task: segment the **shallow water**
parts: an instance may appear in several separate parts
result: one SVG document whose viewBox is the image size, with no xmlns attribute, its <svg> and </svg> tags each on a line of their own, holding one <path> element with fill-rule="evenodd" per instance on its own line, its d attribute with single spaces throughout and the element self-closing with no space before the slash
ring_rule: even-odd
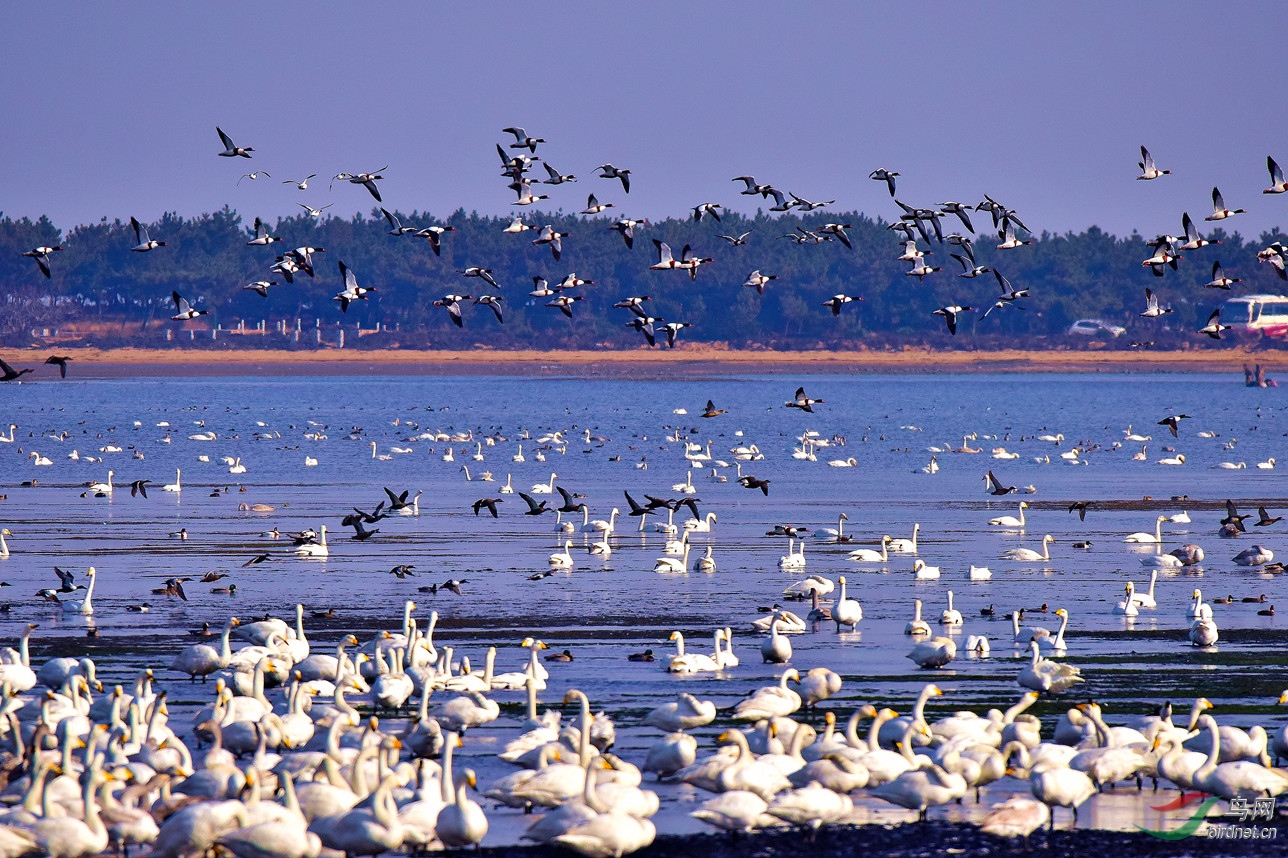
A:
<svg viewBox="0 0 1288 858">
<path fill-rule="evenodd" d="M 124 682 L 143 666 L 164 666 L 200 622 L 309 609 L 336 608 L 337 619 L 306 623 L 315 644 L 329 650 L 344 632 L 397 628 L 406 598 L 441 615 L 437 640 L 481 666 L 487 645 L 498 646 L 497 672 L 522 669 L 527 653 L 517 645 L 529 633 L 576 655 L 572 664 L 551 664 L 550 705 L 575 685 L 618 720 L 619 754 L 638 763 L 656 731 L 627 727 L 646 711 L 686 689 L 727 707 L 783 670 L 760 662 L 750 620 L 804 574 L 845 575 L 865 614 L 857 631 L 838 634 L 830 624 L 793 637 L 793 667 L 828 666 L 843 675 L 846 686 L 826 705 L 845 715 L 862 700 L 905 710 L 927 680 L 946 691 L 926 708 L 929 719 L 960 709 L 1004 708 L 1016 699 L 1023 654 L 1010 644 L 1010 622 L 982 618 L 980 608 L 1065 608 L 1071 613 L 1066 660 L 1083 668 L 1086 683 L 1066 697 L 1103 700 L 1111 724 L 1169 699 L 1186 711 L 1193 696 L 1207 696 L 1222 722 L 1278 728 L 1273 704 L 1283 686 L 1284 627 L 1256 610 L 1288 599 L 1281 579 L 1232 564 L 1232 555 L 1253 543 L 1288 552 L 1281 523 L 1229 542 L 1215 537 L 1225 498 L 1283 504 L 1280 472 L 1254 466 L 1276 455 L 1288 466 L 1279 390 L 1248 389 L 1224 376 L 829 376 L 784 379 L 754 376 L 672 381 L 492 377 L 375 379 L 311 378 L 121 380 L 7 385 L 0 392 L 17 440 L 0 446 L 1 509 L 13 554 L 0 562 L 11 605 L 0 631 L 9 640 L 26 622 L 38 622 L 33 657 L 94 651 L 106 682 Z M 754 442 L 766 456 L 741 470 L 772 481 L 769 497 L 710 476 L 710 463 L 691 469 L 701 508 L 719 516 L 713 534 L 694 534 L 692 562 L 710 544 L 719 569 L 713 574 L 661 575 L 651 572 L 666 537 L 621 518 L 611 560 L 604 562 L 575 547 L 576 571 L 529 582 L 558 546 L 552 516 L 526 517 L 519 496 L 496 494 L 510 474 L 519 490 L 549 479 L 585 495 L 594 519 L 626 506 L 621 490 L 672 498 L 689 471 L 681 442 L 666 439 L 676 427 L 732 465 L 734 445 Z M 844 511 L 846 533 L 866 548 L 920 524 L 920 557 L 944 571 L 938 581 L 914 581 L 911 555 L 891 555 L 887 565 L 855 565 L 846 546 L 809 539 L 805 573 L 779 571 L 788 540 L 764 535 L 776 523 L 833 528 Z M 1122 538 L 1186 508 L 1194 523 L 1164 525 L 1165 549 L 1191 541 L 1206 549 L 1205 565 L 1159 574 L 1156 608 L 1131 621 L 1110 613 L 1127 580 L 1147 588 L 1150 574 L 1137 561 L 1152 548 L 1124 545 Z M 923 672 L 905 657 L 912 645 L 902 631 L 919 597 L 933 626 L 950 589 L 966 621 L 952 636 L 988 635 L 990 658 L 959 657 L 948 670 Z M 707 649 L 715 626 L 732 625 L 741 666 L 719 675 L 679 678 L 625 657 L 646 647 L 665 654 L 671 631 L 682 630 L 693 649 Z M 101 637 L 85 640 L 86 619 L 31 598 L 37 588 L 55 585 L 52 567 L 99 570 L 92 620 Z M 423 491 L 419 516 L 390 516 L 372 541 L 353 542 L 338 519 L 354 505 L 370 510 L 383 498 L 382 486 Z M 1233 594 L 1236 604 L 1214 606 L 1222 640 L 1210 651 L 1188 646 L 1186 609 L 1195 586 L 1209 598 Z M 513 736 L 517 723 L 507 716 L 471 734 L 464 749 L 484 783 L 504 769 L 484 756 Z M 148 594 L 166 577 L 227 570 L 240 589 L 231 599 L 191 581 L 186 603 Z M 328 523 L 331 557 L 300 561 L 286 544 L 258 536 L 275 525 L 284 532 Z M 475 445 L 407 439 L 437 429 L 507 437 L 474 461 Z M 697 829 L 679 810 L 698 794 L 669 786 L 659 831 Z M 845 446 L 819 448 L 816 463 L 790 458 L 804 429 L 846 437 Z M 1050 563 L 999 560 L 1005 548 L 1038 546 L 1045 532 L 1055 536 Z M 958 447 L 973 432 L 982 454 L 939 453 L 939 473 L 922 475 L 932 447 Z M 986 525 L 991 516 L 1014 515 L 1019 499 L 1030 502 L 1027 529 L 1006 531 Z M 991 499 L 981 481 L 991 468 L 1005 485 L 1036 486 L 1036 492 Z M 809 415 L 783 406 L 797 384 L 826 402 Z M 166 674 L 172 704 L 201 701 L 207 692 Z M 565 433 L 566 451 L 548 444 L 541 463 L 535 441 L 518 441 L 521 431 Z M 84 482 L 105 479 L 108 467 L 116 472 L 113 498 L 81 497 Z M 464 595 L 418 593 L 418 585 L 465 578 Z M 471 514 L 472 501 L 504 497 L 499 521 Z M 1150 436 L 1147 462 L 1130 458 L 1142 445 L 1122 441 L 1128 424 Z M 1058 458 L 1078 442 L 1101 445 L 1075 467 Z M 489 842 L 505 842 L 520 830 L 496 814 Z M 1175 440 L 1156 421 L 1171 413 L 1191 414 Z M 1035 705 L 1049 730 L 1069 699 Z M 1073 500 L 1095 501 L 1084 523 L 1065 509 Z M 964 571 L 972 564 L 991 568 L 992 581 L 969 582 Z M 1117 828 L 1141 817 L 1107 811 L 1099 823 Z M 492 472 L 496 482 L 466 482 L 461 466 Z M 1165 446 L 1187 456 L 1182 467 L 1159 466 Z M 151 479 L 149 499 L 129 497 L 129 481 Z M 708 397 L 729 413 L 708 420 L 698 417 Z M 272 513 L 237 512 L 242 502 L 273 504 Z M 417 575 L 398 581 L 387 569 L 413 563 Z M 223 457 L 240 457 L 248 472 L 231 476 Z M 1058 617 L 1037 613 L 1024 622 L 1056 628 Z M 994 446 L 1022 454 L 1012 462 L 991 459 Z M 162 493 L 182 467 L 183 493 Z M 271 561 L 246 569 L 241 564 L 263 550 Z M 825 461 L 852 457 L 857 468 L 831 468 Z M 50 467 L 32 467 L 32 450 L 54 461 Z M 188 440 L 202 430 L 218 433 L 216 442 Z M 1247 462 L 1246 470 L 1216 469 L 1221 461 Z M 1063 433 L 1061 446 L 1028 438 Z M 583 444 L 585 428 L 610 441 Z M 1267 605 L 1237 602 L 1265 592 Z M 124 610 L 146 600 L 146 615 Z M 526 462 L 511 461 L 522 442 Z M 184 527 L 186 542 L 166 536 Z"/>
</svg>

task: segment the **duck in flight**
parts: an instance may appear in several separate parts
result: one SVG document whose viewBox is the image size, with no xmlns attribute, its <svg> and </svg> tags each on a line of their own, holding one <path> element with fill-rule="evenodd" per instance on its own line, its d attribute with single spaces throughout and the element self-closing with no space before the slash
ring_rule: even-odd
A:
<svg viewBox="0 0 1288 858">
<path fill-rule="evenodd" d="M 762 491 L 763 495 L 768 496 L 770 480 L 757 478 L 751 475 L 743 475 L 738 481 L 744 488 L 751 489 L 758 489 Z"/>
<path fill-rule="evenodd" d="M 785 403 L 785 407 L 799 409 L 804 412 L 809 413 L 814 413 L 813 404 L 823 404 L 825 401 L 821 399 L 812 399 L 806 396 L 803 386 L 797 389 L 794 395 L 794 399 Z"/>
<path fill-rule="evenodd" d="M 277 281 L 266 281 L 262 280 L 253 282 L 242 287 L 245 290 L 254 291 L 262 297 L 268 297 L 268 288 L 279 285 Z"/>
<path fill-rule="evenodd" d="M 332 299 L 339 301 L 343 312 L 347 312 L 347 308 L 353 300 L 368 300 L 367 296 L 369 292 L 377 291 L 375 287 L 363 287 L 358 284 L 354 273 L 342 260 L 338 264 L 344 283 L 344 290 Z"/>
<path fill-rule="evenodd" d="M 853 226 L 849 224 L 826 223 L 817 231 L 821 234 L 833 236 L 849 249 L 853 249 L 853 245 L 845 231 Z"/>
<path fill-rule="evenodd" d="M 618 220 L 606 229 L 618 232 L 629 250 L 633 248 L 634 229 L 638 226 L 643 226 L 649 223 L 645 220 L 636 220 L 624 218 Z"/>
<path fill-rule="evenodd" d="M 573 304 L 577 301 L 584 300 L 584 296 L 574 296 L 561 294 L 552 301 L 546 304 L 547 307 L 556 307 L 566 316 L 570 319 L 573 318 L 572 309 Z"/>
<path fill-rule="evenodd" d="M 415 231 L 415 237 L 425 238 L 436 256 L 441 256 L 441 245 L 442 237 L 448 232 L 456 231 L 456 227 L 452 226 L 431 226 Z"/>
<path fill-rule="evenodd" d="M 896 189 L 895 178 L 902 174 L 882 168 L 878 168 L 869 174 L 869 178 L 876 181 L 882 181 L 886 183 L 891 197 L 895 197 Z"/>
<path fill-rule="evenodd" d="M 759 294 L 763 295 L 767 284 L 771 281 L 779 279 L 777 275 L 764 275 L 757 269 L 750 273 L 742 286 L 755 288 Z"/>
<path fill-rule="evenodd" d="M 597 168 L 600 172 L 599 177 L 606 179 L 620 179 L 625 193 L 629 194 L 630 190 L 630 182 L 629 178 L 631 171 L 628 169 L 619 169 L 610 164 L 604 164 Z"/>
<path fill-rule="evenodd" d="M 692 323 L 680 322 L 672 322 L 662 326 L 662 330 L 666 333 L 668 347 L 674 349 L 677 337 L 679 333 L 683 328 L 692 327 Z M 665 321 L 660 318 L 653 321 Z"/>
<path fill-rule="evenodd" d="M 206 310 L 198 310 L 192 307 L 190 302 L 176 291 L 172 291 L 172 300 L 176 308 L 176 314 L 172 316 L 172 320 L 179 321 L 186 321 L 194 319 L 202 315 L 206 315 L 210 312 Z"/>
<path fill-rule="evenodd" d="M 1214 187 L 1212 192 L 1213 208 L 1213 214 L 1209 216 L 1205 217 L 1205 221 L 1217 221 L 1229 218 L 1237 214 L 1245 213 L 1244 209 L 1231 210 L 1227 208 L 1222 195 L 1217 187 Z"/>
<path fill-rule="evenodd" d="M 985 478 L 986 487 L 990 494 L 997 496 L 1001 496 L 1015 493 L 1019 490 L 1014 486 L 1003 486 L 990 469 Z"/>
<path fill-rule="evenodd" d="M 960 313 L 976 310 L 970 306 L 951 305 L 953 306 L 943 307 L 933 312 L 934 315 L 938 315 L 943 317 L 950 335 L 955 335 L 957 328 L 957 318 Z"/>
<path fill-rule="evenodd" d="M 563 233 L 556 231 L 553 225 L 546 225 L 541 230 L 538 238 L 532 241 L 532 245 L 539 245 L 544 244 L 548 245 L 556 262 L 560 260 L 562 247 L 561 241 L 563 237 L 569 237 L 570 233 Z"/>
<path fill-rule="evenodd" d="M 615 204 L 611 203 L 601 204 L 593 193 L 588 195 L 586 209 L 581 212 L 581 214 L 588 215 L 593 215 L 601 213 L 609 208 L 615 207 Z"/>
<path fill-rule="evenodd" d="M 1267 167 L 1269 171 L 1272 183 L 1271 187 L 1262 191 L 1263 194 L 1279 194 L 1288 192 L 1288 183 L 1285 183 L 1284 175 L 1281 169 L 1272 156 L 1267 156 Z"/>
<path fill-rule="evenodd" d="M 1241 278 L 1228 278 L 1224 274 L 1220 261 L 1213 262 L 1211 281 L 1203 285 L 1207 288 L 1215 288 L 1229 290 L 1233 284 L 1242 282 Z"/>
<path fill-rule="evenodd" d="M 456 271 L 466 277 L 478 277 L 493 287 L 499 289 L 499 285 L 493 277 L 493 270 L 480 267 L 469 267 L 465 269 L 459 269 Z"/>
<path fill-rule="evenodd" d="M 502 312 L 502 300 L 501 296 L 483 295 L 474 300 L 474 305 L 484 305 L 489 307 L 494 313 L 499 323 L 503 323 Z"/>
<path fill-rule="evenodd" d="M 418 232 L 417 227 L 403 226 L 398 218 L 386 209 L 382 207 L 380 210 L 390 226 L 389 235 L 398 237 L 410 234 L 414 234 Z"/>
<path fill-rule="evenodd" d="M 134 252 L 147 252 L 155 249 L 159 247 L 165 247 L 166 243 L 150 239 L 148 230 L 133 217 L 129 220 L 136 235 L 136 245 L 130 249 Z"/>
<path fill-rule="evenodd" d="M 841 312 L 841 308 L 847 303 L 864 300 L 861 296 L 850 296 L 842 294 L 838 294 L 821 303 L 822 306 L 829 307 L 833 316 L 839 316 Z"/>
<path fill-rule="evenodd" d="M 502 132 L 511 134 L 516 138 L 516 142 L 511 144 L 509 148 L 514 149 L 528 149 L 531 153 L 535 153 L 537 144 L 546 142 L 544 138 L 536 138 L 530 137 L 522 127 L 509 127 L 502 129 Z"/>
<path fill-rule="evenodd" d="M 35 260 L 39 268 L 47 279 L 51 277 L 51 271 L 49 261 L 50 254 L 63 250 L 61 246 L 40 246 L 22 254 L 23 257 L 31 258 Z"/>
<path fill-rule="evenodd" d="M 1182 414 L 1167 417 L 1157 422 L 1157 425 L 1163 425 L 1168 427 L 1173 437 L 1178 437 L 1178 428 L 1180 420 L 1185 419 L 1191 419 L 1190 415 Z"/>
<path fill-rule="evenodd" d="M 1226 330 L 1230 327 L 1220 322 L 1220 309 L 1218 308 L 1211 313 L 1204 327 L 1200 329 L 1196 332 L 1205 334 L 1214 339 L 1221 339 L 1220 332 Z"/>
<path fill-rule="evenodd" d="M 1145 293 L 1147 304 L 1145 311 L 1139 314 L 1143 318 L 1156 318 L 1162 315 L 1173 312 L 1173 308 L 1169 307 L 1164 308 L 1159 306 L 1158 296 L 1146 287 Z"/>
<path fill-rule="evenodd" d="M 577 177 L 572 174 L 561 174 L 546 161 L 543 165 L 549 176 L 548 180 L 542 180 L 542 184 L 557 185 L 576 181 Z"/>
<path fill-rule="evenodd" d="M 267 226 L 261 219 L 257 217 L 254 222 L 254 238 L 247 242 L 247 246 L 266 246 L 283 239 L 278 237 L 272 236 Z"/>
<path fill-rule="evenodd" d="M 758 184 L 753 176 L 739 176 L 730 181 L 740 181 L 745 184 L 745 188 L 739 193 L 742 195 L 761 195 L 763 199 L 768 197 L 773 189 L 770 184 Z"/>
<path fill-rule="evenodd" d="M 225 150 L 217 154 L 222 157 L 241 157 L 249 159 L 252 157 L 249 153 L 256 151 L 251 147 L 239 147 L 235 145 L 233 141 L 221 128 L 216 127 L 217 133 L 225 148 Z"/>
<path fill-rule="evenodd" d="M 472 296 L 464 295 L 448 294 L 433 302 L 433 306 L 441 307 L 447 310 L 452 321 L 458 328 L 463 328 L 463 323 L 461 302 L 471 300 Z"/>
<path fill-rule="evenodd" d="M 1152 180 L 1164 175 L 1172 174 L 1170 170 L 1158 170 L 1155 163 L 1153 156 L 1145 146 L 1140 146 L 1141 160 L 1138 165 L 1142 172 L 1137 178 L 1137 180 Z"/>
<path fill-rule="evenodd" d="M 727 413 L 725 409 L 716 409 L 712 400 L 709 399 L 703 412 L 700 416 L 704 418 L 712 418 Z"/>
<path fill-rule="evenodd" d="M 493 518 L 498 518 L 498 512 L 495 504 L 503 503 L 503 499 L 497 498 L 482 498 L 474 502 L 471 507 L 477 517 L 482 509 L 486 508 L 490 513 Z"/>
<path fill-rule="evenodd" d="M 747 243 L 747 239 L 751 233 L 751 231 L 746 231 L 737 236 L 723 235 L 718 235 L 717 237 L 729 242 L 731 246 L 745 246 Z"/>
<path fill-rule="evenodd" d="M 721 221 L 719 210 L 724 207 L 714 203 L 706 202 L 692 208 L 693 218 L 694 222 L 701 222 L 704 216 L 709 216 L 718 222 Z"/>
<path fill-rule="evenodd" d="M 67 367 L 67 363 L 74 358 L 67 356 L 56 356 L 49 356 L 45 362 L 46 365 L 58 365 L 61 378 L 66 378 Z"/>
<path fill-rule="evenodd" d="M 0 359 L 0 382 L 6 382 L 13 381 L 19 378 L 23 375 L 35 371 L 31 368 L 25 368 L 21 370 L 16 370 L 6 362 Z"/>
<path fill-rule="evenodd" d="M 1198 232 L 1187 212 L 1184 212 L 1182 221 L 1183 229 L 1185 235 L 1186 241 L 1179 246 L 1179 250 L 1193 251 L 1212 244 L 1220 244 L 1221 240 L 1207 240 Z"/>
</svg>

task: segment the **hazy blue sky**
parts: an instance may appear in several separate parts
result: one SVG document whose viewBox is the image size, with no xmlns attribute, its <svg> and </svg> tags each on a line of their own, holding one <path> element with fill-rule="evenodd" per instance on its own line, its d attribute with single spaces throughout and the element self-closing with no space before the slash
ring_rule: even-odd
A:
<svg viewBox="0 0 1288 858">
<path fill-rule="evenodd" d="M 76 3 L 0 4 L 1 155 L 6 166 L 0 210 L 10 216 L 50 215 L 63 228 L 102 217 L 153 219 L 169 209 L 189 216 L 230 204 L 246 216 L 297 214 L 296 202 L 335 203 L 330 213 L 348 216 L 374 205 L 363 188 L 346 184 L 327 192 L 328 176 L 389 166 L 382 186 L 388 207 L 445 215 L 459 207 L 494 214 L 514 212 L 494 148 L 508 124 L 550 141 L 538 153 L 581 181 L 551 190 L 553 208 L 581 209 L 589 191 L 634 217 L 660 218 L 707 200 L 754 211 L 730 179 L 747 172 L 788 191 L 889 218 L 898 213 L 882 185 L 865 178 L 877 166 L 900 170 L 899 198 L 919 206 L 951 199 L 977 202 L 985 192 L 1016 209 L 1034 230 L 1077 231 L 1093 224 L 1114 232 L 1178 233 L 1183 209 L 1200 221 L 1218 184 L 1230 206 L 1250 212 L 1226 223 L 1249 236 L 1288 221 L 1288 197 L 1263 196 L 1268 153 L 1288 165 L 1288 64 L 1284 59 L 1284 6 L 1273 3 L 768 3 L 297 3 Z M 1133 180 L 1142 142 L 1173 175 L 1148 183 Z M 252 160 L 217 158 L 216 123 L 256 153 Z M 593 174 L 604 161 L 632 169 L 632 194 Z M 306 193 L 278 183 L 318 172 Z M 268 170 L 273 178 L 234 183 L 251 169 Z"/>
</svg>

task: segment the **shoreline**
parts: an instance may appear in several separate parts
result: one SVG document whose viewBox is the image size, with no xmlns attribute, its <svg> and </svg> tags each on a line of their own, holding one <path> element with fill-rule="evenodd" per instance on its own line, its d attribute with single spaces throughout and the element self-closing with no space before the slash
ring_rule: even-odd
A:
<svg viewBox="0 0 1288 858">
<path fill-rule="evenodd" d="M 0 351 L 0 355 L 19 368 L 43 363 L 43 355 L 53 353 L 71 356 L 70 378 L 149 377 L 258 374 L 274 376 L 297 374 L 304 367 L 318 375 L 451 375 L 522 374 L 555 375 L 571 372 L 641 376 L 677 375 L 704 376 L 733 373 L 769 374 L 798 372 L 923 373 L 1136 373 L 1185 372 L 1211 374 L 1241 373 L 1243 366 L 1274 359 L 1276 353 L 1243 349 L 1140 352 L 1093 350 L 1054 350 L 944 351 L 907 347 L 898 351 L 798 351 L 732 350 L 699 346 L 669 349 L 549 351 L 525 350 L 337 350 L 288 351 L 261 349 L 139 349 L 60 348 L 56 346 Z M 56 368 L 40 368 L 28 380 L 45 380 Z"/>
</svg>

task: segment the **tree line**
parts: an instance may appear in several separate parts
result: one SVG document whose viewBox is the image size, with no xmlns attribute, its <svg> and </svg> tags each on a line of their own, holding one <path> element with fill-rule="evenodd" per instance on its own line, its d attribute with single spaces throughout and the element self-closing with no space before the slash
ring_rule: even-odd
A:
<svg viewBox="0 0 1288 858">
<path fill-rule="evenodd" d="M 26 345 L 34 328 L 96 323 L 96 344 L 160 345 L 172 311 L 172 290 L 211 313 L 201 321 L 230 328 L 239 322 L 334 327 L 386 328 L 389 332 L 363 339 L 363 346 L 541 348 L 636 347 L 642 335 L 626 327 L 630 314 L 611 305 L 625 297 L 648 295 L 651 316 L 694 325 L 681 333 L 680 342 L 727 343 L 731 348 L 848 348 L 930 344 L 968 348 L 1069 345 L 1068 326 L 1077 319 L 1094 318 L 1129 329 L 1121 341 L 1209 345 L 1194 332 L 1229 295 L 1288 292 L 1269 265 L 1257 264 L 1256 251 L 1282 236 L 1264 233 L 1253 242 L 1215 228 L 1207 237 L 1221 242 L 1186 255 L 1178 269 L 1158 278 L 1140 264 L 1153 250 L 1139 234 L 1117 238 L 1093 226 L 1079 233 L 1033 235 L 1033 245 L 999 252 L 986 212 L 976 215 L 975 253 L 979 264 L 996 269 L 1030 297 L 978 319 L 1000 291 L 992 274 L 962 279 L 953 244 L 930 243 L 928 263 L 945 269 L 920 280 L 905 274 L 911 263 L 898 261 L 902 238 L 883 221 L 857 212 L 742 216 L 728 211 L 721 221 L 672 218 L 636 228 L 633 250 L 610 227 L 615 217 L 523 211 L 525 222 L 566 233 L 558 263 L 547 247 L 533 245 L 537 230 L 507 235 L 508 219 L 457 211 L 442 220 L 427 212 L 396 213 L 405 226 L 451 225 L 438 256 L 424 238 L 391 236 L 379 210 L 349 218 L 299 216 L 276 221 L 270 233 L 283 239 L 268 246 L 246 246 L 254 231 L 238 212 L 228 208 L 189 219 L 168 213 L 147 229 L 167 246 L 148 253 L 131 253 L 135 238 L 128 222 L 103 220 L 62 231 L 44 216 L 37 221 L 0 216 L 0 282 L 4 289 L 0 328 L 5 346 Z M 579 288 L 572 320 L 528 294 L 537 275 L 554 285 L 571 271 L 594 284 Z M 446 294 L 498 294 L 503 298 L 504 324 L 485 307 L 468 306 L 460 330 L 434 301 Z M 715 260 L 699 268 L 695 282 L 684 271 L 649 271 L 657 258 L 652 238 Z M 316 278 L 298 272 L 292 285 L 269 270 L 279 253 L 298 246 L 326 248 L 315 256 Z M 336 264 L 342 259 L 373 294 L 342 312 L 333 297 L 344 287 Z M 816 232 L 825 222 L 846 224 L 852 250 L 836 241 L 800 245 L 782 236 L 800 229 Z M 952 338 L 933 310 L 948 305 L 973 306 Z M 1231 292 L 1204 288 L 1216 259 L 1238 283 Z M 64 247 L 51 256 L 48 280 L 23 252 L 41 245 Z M 1158 319 L 1141 319 L 1147 287 L 1175 311 Z M 753 270 L 776 276 L 762 295 L 742 285 Z M 491 269 L 499 290 L 457 271 L 475 266 Z M 822 304 L 837 293 L 859 298 L 835 316 Z M 258 280 L 278 281 L 265 298 L 242 287 Z M 733 246 L 719 235 L 737 236 L 749 231 L 745 246 Z M 291 345 L 267 336 L 255 346 Z"/>
</svg>

